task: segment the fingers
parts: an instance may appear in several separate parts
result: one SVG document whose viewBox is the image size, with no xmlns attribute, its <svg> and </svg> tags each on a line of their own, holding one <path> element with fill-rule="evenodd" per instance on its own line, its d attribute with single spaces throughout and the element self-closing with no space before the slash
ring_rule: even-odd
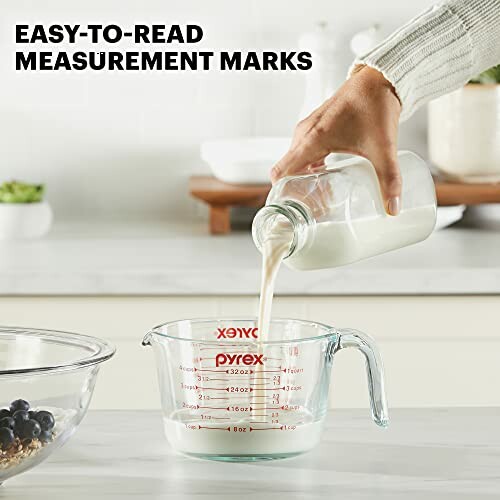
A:
<svg viewBox="0 0 500 500">
<path fill-rule="evenodd" d="M 306 156 L 297 149 L 291 149 L 272 167 L 270 175 L 272 183 L 276 182 L 279 179 L 293 173 L 298 172 L 306 168 L 309 162 L 307 160 Z"/>
<path fill-rule="evenodd" d="M 400 211 L 400 202 L 402 183 L 400 171 L 397 159 L 396 149 L 395 151 L 383 152 L 375 157 L 369 158 L 374 166 L 378 176 L 385 208 L 386 212 L 390 215 L 398 215 Z"/>
<path fill-rule="evenodd" d="M 325 158 L 327 157 L 323 157 L 321 160 L 314 162 L 313 163 L 309 165 L 309 170 L 312 172 L 322 169 L 325 167 Z"/>
<path fill-rule="evenodd" d="M 313 172 L 317 169 L 323 167 L 326 154 L 321 148 L 312 146 L 310 148 L 307 141 L 305 141 L 306 144 L 288 151 L 282 159 L 278 161 L 272 169 L 270 174 L 272 183 L 274 183 L 281 178 L 286 176 Z"/>
</svg>

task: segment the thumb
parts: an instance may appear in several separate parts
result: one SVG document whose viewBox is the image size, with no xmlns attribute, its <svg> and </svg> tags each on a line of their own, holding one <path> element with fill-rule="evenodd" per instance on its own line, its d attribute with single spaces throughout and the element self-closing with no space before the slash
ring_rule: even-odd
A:
<svg viewBox="0 0 500 500">
<path fill-rule="evenodd" d="M 394 216 L 399 214 L 400 208 L 400 202 L 402 182 L 396 151 L 385 152 L 376 155 L 369 159 L 373 164 L 378 176 L 385 208 L 387 213 Z"/>
</svg>

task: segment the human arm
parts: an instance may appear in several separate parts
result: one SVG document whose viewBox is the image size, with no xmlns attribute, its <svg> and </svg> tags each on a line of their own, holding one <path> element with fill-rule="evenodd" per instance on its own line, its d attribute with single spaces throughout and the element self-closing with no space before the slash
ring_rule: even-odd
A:
<svg viewBox="0 0 500 500">
<path fill-rule="evenodd" d="M 451 0 L 427 10 L 400 28 L 379 45 L 355 61 L 351 68 L 348 79 L 335 95 L 297 125 L 290 150 L 274 167 L 271 173 L 273 182 L 284 176 L 310 171 L 321 165 L 325 157 L 331 152 L 342 152 L 360 155 L 370 160 L 377 171 L 386 208 L 389 214 L 398 214 L 401 182 L 396 156 L 398 124 L 426 102 L 462 86 L 472 77 L 500 61 L 500 0 Z"/>
</svg>

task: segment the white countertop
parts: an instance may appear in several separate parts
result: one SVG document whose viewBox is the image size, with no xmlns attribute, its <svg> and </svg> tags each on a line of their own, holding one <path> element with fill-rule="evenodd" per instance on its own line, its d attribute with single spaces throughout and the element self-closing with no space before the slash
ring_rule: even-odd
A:
<svg viewBox="0 0 500 500">
<path fill-rule="evenodd" d="M 26 473 L 6 481 L 1 490 L 0 497 L 12 500 L 57 500 L 188 499 L 209 500 L 231 499 L 246 500 L 321 499 L 364 500 L 373 499 L 410 500 L 497 499 L 500 489 L 500 432 L 498 428 L 500 409 L 471 409 L 433 409 L 392 411 L 390 427 L 386 430 L 379 429 L 369 420 L 369 410 L 337 411 L 329 415 L 321 444 L 311 452 L 295 458 L 254 464 L 231 464 L 192 459 L 174 453 L 164 438 L 160 414 L 147 412 L 90 412 L 73 438 L 43 464 Z"/>
<path fill-rule="evenodd" d="M 97 227 L 74 225 L 56 227 L 49 237 L 40 240 L 19 242 L 0 242 L 0 295 L 156 295 L 257 294 L 259 289 L 260 257 L 248 232 L 238 232 L 225 236 L 210 236 L 203 225 L 190 225 L 184 227 L 109 224 Z M 425 242 L 351 265 L 331 270 L 299 272 L 282 267 L 276 285 L 276 293 L 281 295 L 390 294 L 500 294 L 500 230 L 476 229 L 458 225 L 435 233 Z"/>
</svg>

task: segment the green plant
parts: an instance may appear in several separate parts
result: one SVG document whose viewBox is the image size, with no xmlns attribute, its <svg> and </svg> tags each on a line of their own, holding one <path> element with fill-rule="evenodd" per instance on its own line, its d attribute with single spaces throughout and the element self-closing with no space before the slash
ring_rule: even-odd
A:
<svg viewBox="0 0 500 500">
<path fill-rule="evenodd" d="M 0 186 L 0 203 L 34 203 L 42 201 L 44 193 L 44 185 L 39 185 L 31 184 L 15 181 L 5 182 Z"/>
<path fill-rule="evenodd" d="M 471 79 L 469 83 L 480 84 L 493 84 L 500 83 L 500 64 L 499 64 L 483 72 L 477 76 Z"/>
</svg>

